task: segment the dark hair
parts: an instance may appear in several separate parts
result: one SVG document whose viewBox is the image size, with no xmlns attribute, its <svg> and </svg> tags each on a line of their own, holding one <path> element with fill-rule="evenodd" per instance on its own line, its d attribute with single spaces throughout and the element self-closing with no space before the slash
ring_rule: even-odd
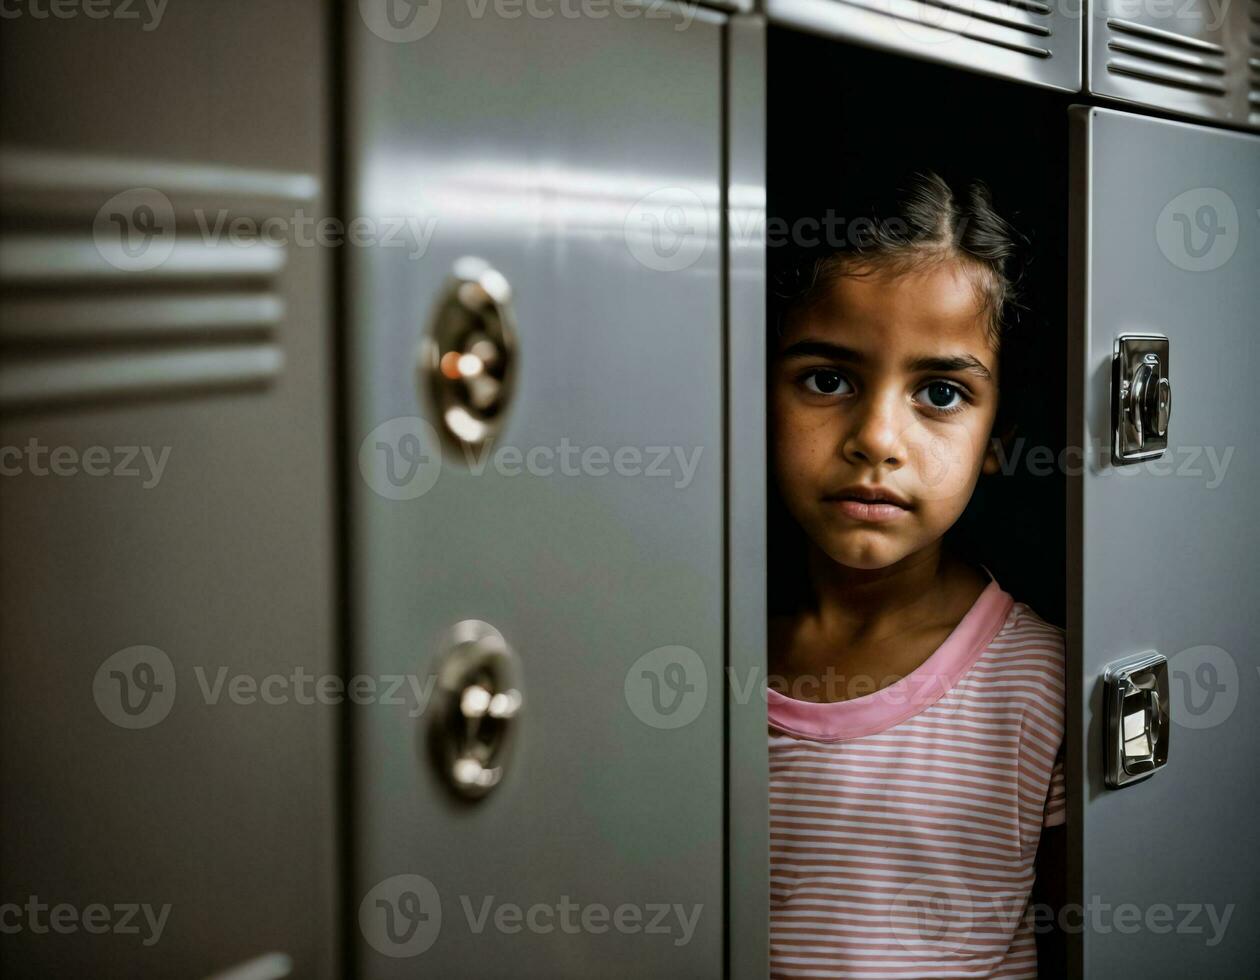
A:
<svg viewBox="0 0 1260 980">
<path fill-rule="evenodd" d="M 972 275 L 981 311 L 987 320 L 989 345 L 998 353 L 999 408 L 994 423 L 994 435 L 1009 433 L 1019 417 L 1030 369 L 1020 288 L 1031 260 L 1031 241 L 996 210 L 988 185 L 976 178 L 948 179 L 931 170 L 918 170 L 888 185 L 850 213 L 861 215 L 849 221 L 843 239 L 805 243 L 800 239 L 769 250 L 770 306 L 768 319 L 771 358 L 777 341 L 789 319 L 814 307 L 826 297 L 839 278 L 881 272 L 899 274 L 946 261 L 962 261 Z M 799 559 L 803 533 L 786 512 L 771 479 L 770 551 L 772 611 L 788 609 L 803 597 L 807 581 Z"/>
<path fill-rule="evenodd" d="M 1027 238 L 997 212 L 987 185 L 978 179 L 950 182 L 936 172 L 919 170 L 869 200 L 849 222 L 842 240 L 803 244 L 797 242 L 771 251 L 771 327 L 777 337 L 790 317 L 810 309 L 825 298 L 838 278 L 879 272 L 900 273 L 924 268 L 940 262 L 961 260 L 972 272 L 981 311 L 988 321 L 990 346 L 999 354 L 999 382 L 1002 392 L 995 428 L 999 433 L 1014 420 L 1014 395 L 1024 387 L 1019 382 L 1020 314 L 1025 308 L 1018 292 L 1030 257 Z"/>
</svg>

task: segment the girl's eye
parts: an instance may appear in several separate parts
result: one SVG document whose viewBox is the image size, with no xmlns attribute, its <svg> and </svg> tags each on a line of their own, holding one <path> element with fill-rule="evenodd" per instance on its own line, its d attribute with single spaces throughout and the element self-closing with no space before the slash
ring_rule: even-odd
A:
<svg viewBox="0 0 1260 980">
<path fill-rule="evenodd" d="M 814 369 L 803 376 L 802 381 L 806 389 L 812 393 L 824 395 L 831 395 L 845 392 L 841 391 L 841 386 L 848 384 L 847 380 L 837 371 L 826 369 Z"/>
<path fill-rule="evenodd" d="M 962 410 L 965 400 L 965 394 L 960 387 L 951 383 L 942 381 L 933 381 L 919 391 L 927 393 L 928 399 L 927 405 L 939 412 L 946 414 Z"/>
</svg>

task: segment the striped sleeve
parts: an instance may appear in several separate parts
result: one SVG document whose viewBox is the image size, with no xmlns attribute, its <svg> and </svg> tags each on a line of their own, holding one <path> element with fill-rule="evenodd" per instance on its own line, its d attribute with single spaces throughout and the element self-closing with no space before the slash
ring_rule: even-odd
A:
<svg viewBox="0 0 1260 980">
<path fill-rule="evenodd" d="M 1066 819 L 1065 799 L 1066 795 L 1063 752 L 1061 748 L 1052 770 L 1043 819 L 1043 827 L 1052 827 L 1064 824 Z"/>
</svg>

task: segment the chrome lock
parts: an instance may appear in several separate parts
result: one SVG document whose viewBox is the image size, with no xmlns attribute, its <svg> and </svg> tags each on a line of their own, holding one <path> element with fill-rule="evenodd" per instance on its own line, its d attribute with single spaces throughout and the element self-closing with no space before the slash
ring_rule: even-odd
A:
<svg viewBox="0 0 1260 980">
<path fill-rule="evenodd" d="M 511 306 L 511 289 L 506 279 L 483 260 L 473 257 L 459 258 L 440 295 L 417 353 L 417 381 L 444 441 L 454 450 L 480 451 L 503 425 L 513 390 L 516 368 L 516 332 Z"/>
<path fill-rule="evenodd" d="M 1171 384 L 1169 378 L 1169 342 L 1167 337 L 1156 335 L 1130 335 L 1117 337 L 1113 351 L 1112 403 L 1112 463 L 1122 464 L 1155 458 L 1163 454 L 1168 444 L 1167 431 L 1171 408 Z"/>
<path fill-rule="evenodd" d="M 1168 756 L 1170 723 L 1167 661 L 1160 653 L 1151 650 L 1107 666 L 1104 675 L 1106 734 L 1105 783 L 1110 788 L 1123 787 L 1146 778 L 1166 764 Z"/>
<path fill-rule="evenodd" d="M 484 796 L 500 783 L 512 748 L 523 702 L 519 679 L 519 661 L 497 628 L 478 620 L 464 620 L 451 627 L 444 642 L 442 658 L 437 670 L 436 709 L 429 738 L 434 760 L 450 787 L 459 795 L 473 800 Z"/>
</svg>

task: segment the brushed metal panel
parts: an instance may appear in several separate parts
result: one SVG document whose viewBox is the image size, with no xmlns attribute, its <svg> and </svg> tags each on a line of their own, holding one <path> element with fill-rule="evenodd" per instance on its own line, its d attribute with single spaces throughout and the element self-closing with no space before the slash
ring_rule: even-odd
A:
<svg viewBox="0 0 1260 980">
<path fill-rule="evenodd" d="M 284 298 L 274 294 L 210 293 L 186 295 L 159 292 L 138 296 L 89 295 L 85 297 L 63 297 L 19 298 L 0 296 L 0 342 L 22 343 L 63 342 L 129 337 L 194 336 L 199 333 L 223 335 L 250 332 L 272 333 L 285 317 Z"/>
<path fill-rule="evenodd" d="M 762 8 L 771 22 L 799 28 L 862 45 L 1052 89 L 1077 92 L 1081 83 L 1081 18 L 1079 0 L 1060 3 L 1037 0 L 762 0 Z"/>
<path fill-rule="evenodd" d="M 1235 0 L 1223 3 L 1136 5 L 1125 0 L 1100 0 L 1091 12 L 1086 29 L 1087 89 L 1094 94 L 1134 105 L 1151 107 L 1190 117 L 1219 121 L 1242 127 L 1260 128 L 1260 0 Z"/>
<path fill-rule="evenodd" d="M 123 188 L 157 188 L 172 199 L 178 214 L 200 208 L 226 208 L 238 214 L 275 214 L 277 207 L 311 201 L 322 191 L 317 175 L 190 161 L 150 159 L 93 153 L 68 153 L 31 146 L 7 146 L 0 153 L 0 210 L 5 212 L 70 213 L 94 214 L 100 203 Z"/>
<path fill-rule="evenodd" d="M 5 345 L 5 362 L 0 368 L 0 405 L 8 409 L 27 409 L 173 394 L 201 395 L 271 382 L 282 372 L 285 357 L 275 332 L 286 305 L 276 291 L 292 248 L 304 244 L 286 210 L 302 216 L 321 191 L 315 175 L 5 146 L 0 150 L 0 288 L 0 342 Z M 135 222 L 141 208 L 150 213 L 149 235 L 140 240 L 109 218 Z M 237 344 L 204 346 L 208 334 L 215 332 Z M 265 335 L 246 344 L 238 334 L 246 327 Z M 284 238 L 267 237 L 272 222 L 287 232 Z M 139 350 L 131 343 L 139 338 L 149 343 Z"/>
<path fill-rule="evenodd" d="M 728 866 L 728 977 L 732 980 L 764 980 L 769 974 L 769 824 L 767 715 L 763 694 L 767 662 L 766 415 L 765 392 L 766 344 L 766 27 L 763 17 L 733 17 L 726 29 L 728 51 L 726 84 L 727 310 L 726 337 L 727 547 L 728 699 L 727 748 Z"/>
<path fill-rule="evenodd" d="M 173 242 L 168 256 L 159 264 L 147 269 L 126 269 L 122 267 L 125 254 L 121 248 L 96 242 L 88 235 L 33 235 L 9 233 L 0 244 L 0 284 L 18 286 L 85 281 L 133 285 L 144 281 L 204 279 L 232 280 L 273 277 L 282 270 L 287 256 L 283 249 L 264 244 L 248 245 L 232 243 Z"/>
<path fill-rule="evenodd" d="M 1253 392 L 1260 239 L 1255 233 L 1260 201 L 1260 137 L 1095 108 L 1074 107 L 1073 120 L 1073 305 L 1069 330 L 1069 443 L 1091 448 L 1079 473 L 1069 473 L 1069 692 L 1069 832 L 1073 846 L 1075 900 L 1086 905 L 1086 930 L 1075 938 L 1083 977 L 1247 976 L 1260 960 L 1260 856 L 1251 844 L 1260 791 L 1254 778 L 1254 748 L 1260 744 L 1260 716 L 1253 710 L 1260 693 L 1260 524 L 1255 519 L 1255 485 L 1260 476 L 1256 425 L 1239 407 Z M 1172 727 L 1168 765 L 1149 779 L 1118 791 L 1104 788 L 1102 672 L 1107 662 L 1151 648 L 1169 659 Z M 1119 468 L 1110 463 L 1110 367 L 1115 336 L 1147 331 L 1169 337 L 1175 400 L 1163 459 Z M 1127 902 L 1138 908 L 1138 926 L 1115 911 Z M 1156 928 L 1147 916 L 1162 907 L 1172 910 Z"/>
<path fill-rule="evenodd" d="M 515 754 L 501 785 L 472 807 L 450 797 L 423 750 L 428 716 L 384 707 L 354 715 L 355 869 L 351 910 L 371 927 L 356 937 L 359 969 L 364 978 L 431 976 L 502 978 L 717 976 L 722 971 L 724 854 L 723 422 L 721 180 L 723 149 L 722 18 L 702 9 L 664 6 L 669 18 L 481 19 L 456 4 L 425 35 L 411 41 L 349 17 L 349 190 L 351 210 L 371 218 L 405 214 L 435 228 L 423 257 L 395 249 L 360 250 L 350 255 L 351 441 L 380 466 L 381 424 L 425 416 L 417 397 L 415 350 L 433 304 L 458 257 L 478 255 L 505 276 L 512 288 L 520 358 L 513 405 L 492 450 L 518 449 L 518 464 L 479 463 L 421 444 L 437 480 L 413 500 L 389 500 L 351 466 L 355 671 L 431 678 L 440 637 L 456 621 L 475 617 L 496 626 L 521 657 L 524 702 Z M 672 930 L 498 927 L 500 908 L 556 907 L 564 898 L 581 907 L 664 904 L 700 913 L 691 936 Z M 688 681 L 708 685 L 677 728 L 650 725 L 631 708 L 626 683 L 641 691 L 642 657 L 665 647 L 690 649 Z M 674 462 L 665 479 L 578 465 L 526 468 L 527 453 L 557 450 L 563 440 L 581 450 L 678 446 L 698 461 L 688 483 Z M 435 937 L 424 951 L 374 946 L 419 879 L 428 882 L 421 912 Z"/>
<path fill-rule="evenodd" d="M 137 398 L 169 393 L 200 394 L 270 383 L 281 374 L 285 355 L 276 344 L 257 343 L 231 346 L 221 345 L 159 353 L 85 355 L 42 358 L 8 353 L 0 367 L 0 408 L 8 410 L 44 408 L 61 404 Z"/>
<path fill-rule="evenodd" d="M 6 933 L 0 943 L 0 974 L 9 977 L 204 977 L 250 964 L 248 976 L 338 977 L 335 820 L 335 706 L 206 699 L 194 670 L 254 678 L 328 675 L 337 669 L 330 382 L 329 251 L 296 247 L 273 274 L 239 279 L 43 278 L 41 271 L 3 285 L 3 363 L 16 370 L 19 356 L 50 370 L 55 355 L 73 359 L 92 353 L 91 373 L 121 355 L 190 355 L 249 342 L 266 345 L 248 354 L 285 355 L 280 382 L 196 397 L 152 398 L 143 389 L 99 404 L 65 403 L 0 414 L 0 773 L 0 902 L 64 903 L 79 911 L 123 902 L 170 907 L 164 930 L 153 944 L 140 916 L 140 933 Z M 41 20 L 28 4 L 8 5 L 0 32 L 0 201 L 7 242 L 24 235 L 64 235 L 92 243 L 94 214 L 110 196 L 138 185 L 166 188 L 178 220 L 200 204 L 264 216 L 323 210 L 328 145 L 327 6 L 318 0 L 191 0 L 167 5 L 155 31 L 123 18 L 92 19 L 81 4 L 59 5 Z M 115 651 L 136 645 L 157 646 L 170 658 L 178 681 L 168 716 L 148 729 L 114 725 L 93 696 L 95 673 Z M 24 460 L 31 442 L 43 450 L 39 466 Z M 166 461 L 158 477 L 140 447 Z M 70 468 L 48 465 L 56 450 L 70 457 Z M 243 294 L 266 318 L 242 309 Z"/>
</svg>

